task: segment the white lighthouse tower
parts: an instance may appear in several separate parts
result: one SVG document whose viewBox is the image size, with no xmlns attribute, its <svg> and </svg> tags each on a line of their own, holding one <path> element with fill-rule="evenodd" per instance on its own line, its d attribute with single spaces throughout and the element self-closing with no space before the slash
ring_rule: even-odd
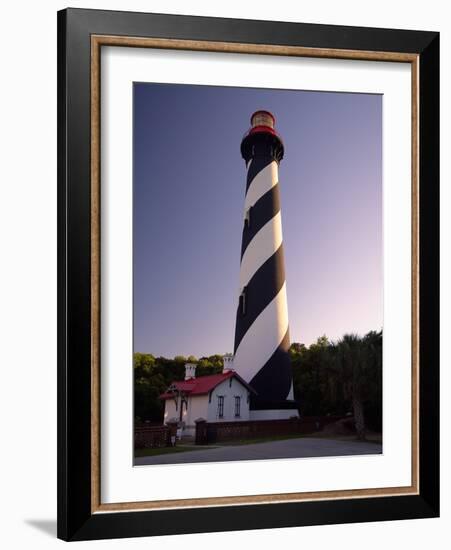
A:
<svg viewBox="0 0 451 550">
<path fill-rule="evenodd" d="M 274 115 L 266 111 L 256 111 L 251 118 L 251 128 L 241 142 L 241 153 L 246 163 L 247 173 L 240 269 L 240 290 L 236 321 L 234 356 L 233 366 L 237 373 L 256 390 L 256 395 L 251 398 L 251 419 L 272 419 L 298 416 L 298 405 L 293 399 L 293 388 L 291 366 L 288 351 L 290 346 L 280 202 L 278 168 L 284 153 L 284 146 L 275 129 Z"/>
</svg>

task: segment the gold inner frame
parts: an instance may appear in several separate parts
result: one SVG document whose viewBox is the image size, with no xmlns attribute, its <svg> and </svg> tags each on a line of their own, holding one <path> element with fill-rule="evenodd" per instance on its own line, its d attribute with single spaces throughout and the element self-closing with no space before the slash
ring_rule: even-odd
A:
<svg viewBox="0 0 451 550">
<path fill-rule="evenodd" d="M 419 55 L 405 53 L 331 49 L 273 45 L 116 36 L 104 35 L 91 35 L 91 42 L 91 513 L 99 513 L 138 510 L 147 510 L 288 502 L 410 495 L 419 494 L 419 277 L 419 64 Z M 412 356 L 412 386 L 411 390 L 412 404 L 412 477 L 410 486 L 310 492 L 165 500 L 137 502 L 123 502 L 102 504 L 100 497 L 100 199 L 101 191 L 100 162 L 100 55 L 102 46 L 132 47 L 271 55 L 398 62 L 411 63 L 411 120 L 412 124 L 411 147 L 411 164 L 412 174 L 411 197 L 412 218 L 411 223 L 412 247 L 411 254 Z"/>
</svg>

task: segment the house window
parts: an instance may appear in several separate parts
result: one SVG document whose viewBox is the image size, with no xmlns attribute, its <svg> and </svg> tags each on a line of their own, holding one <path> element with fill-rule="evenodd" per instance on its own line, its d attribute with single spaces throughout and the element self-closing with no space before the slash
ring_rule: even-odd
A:
<svg viewBox="0 0 451 550">
<path fill-rule="evenodd" d="M 240 411 L 241 401 L 241 397 L 239 396 L 235 396 L 235 417 L 240 417 Z"/>
<path fill-rule="evenodd" d="M 224 396 L 218 396 L 218 418 L 223 418 L 224 414 Z"/>
</svg>

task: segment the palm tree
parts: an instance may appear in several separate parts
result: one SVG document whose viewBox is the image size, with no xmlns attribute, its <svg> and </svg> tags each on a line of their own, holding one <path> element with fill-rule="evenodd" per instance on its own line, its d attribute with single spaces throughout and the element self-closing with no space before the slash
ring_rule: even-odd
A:
<svg viewBox="0 0 451 550">
<path fill-rule="evenodd" d="M 353 409 L 355 426 L 358 439 L 365 440 L 366 430 L 364 408 L 364 402 L 374 390 L 379 378 L 380 369 L 382 362 L 382 332 L 371 331 L 362 338 L 355 334 L 347 334 L 335 344 L 335 356 L 345 396 L 351 400 Z"/>
</svg>

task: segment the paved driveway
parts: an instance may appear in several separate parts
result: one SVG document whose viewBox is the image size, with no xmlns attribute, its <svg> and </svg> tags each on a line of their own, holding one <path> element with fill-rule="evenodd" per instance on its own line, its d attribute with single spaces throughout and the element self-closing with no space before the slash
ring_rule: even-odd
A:
<svg viewBox="0 0 451 550">
<path fill-rule="evenodd" d="M 135 465 L 164 464 L 176 464 L 206 462 L 219 462 L 228 461 L 285 458 L 316 457 L 343 456 L 355 455 L 382 454 L 382 445 L 377 443 L 352 441 L 345 441 L 305 437 L 303 438 L 244 445 L 218 447 L 209 449 L 170 454 L 135 458 Z"/>
</svg>

